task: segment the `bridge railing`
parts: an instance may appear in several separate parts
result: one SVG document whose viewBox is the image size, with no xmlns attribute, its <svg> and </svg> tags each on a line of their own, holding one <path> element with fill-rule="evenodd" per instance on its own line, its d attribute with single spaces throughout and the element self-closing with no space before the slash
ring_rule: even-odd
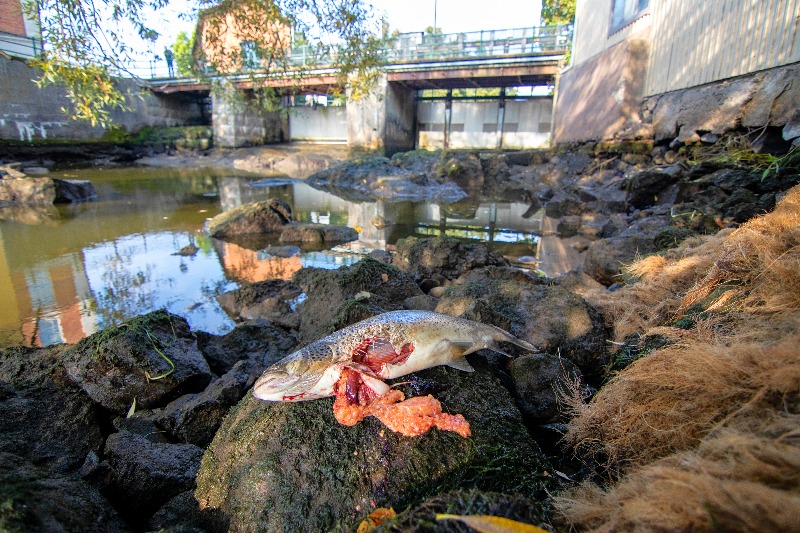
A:
<svg viewBox="0 0 800 533">
<path fill-rule="evenodd" d="M 399 34 L 388 47 L 380 52 L 387 64 L 409 64 L 427 62 L 448 61 L 521 56 L 552 55 L 564 54 L 571 48 L 573 29 L 572 25 L 552 25 L 548 26 L 442 34 L 432 34 L 421 32 Z M 331 57 L 320 57 L 314 53 L 313 47 L 306 45 L 293 47 L 290 53 L 291 62 L 299 66 L 329 67 L 333 62 Z M 149 61 L 131 65 L 131 72 L 143 78 L 156 79 L 173 78 L 168 71 L 166 62 L 160 57 Z M 256 67 L 245 72 L 257 71 Z M 206 73 L 213 75 L 213 70 Z"/>
<path fill-rule="evenodd" d="M 22 36 L 0 31 L 0 51 L 12 56 L 27 59 L 37 57 L 42 54 L 42 40 L 38 38 L 32 37 Z"/>
</svg>

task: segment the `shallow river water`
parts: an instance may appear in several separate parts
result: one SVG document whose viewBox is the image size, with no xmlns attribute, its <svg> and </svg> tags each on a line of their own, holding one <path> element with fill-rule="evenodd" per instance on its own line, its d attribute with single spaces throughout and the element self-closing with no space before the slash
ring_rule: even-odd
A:
<svg viewBox="0 0 800 533">
<path fill-rule="evenodd" d="M 541 219 L 529 214 L 525 203 L 493 203 L 471 198 L 449 206 L 426 202 L 350 202 L 285 177 L 264 178 L 217 170 L 134 167 L 122 169 L 96 169 L 54 173 L 53 177 L 92 180 L 98 194 L 97 201 L 39 208 L 0 208 L 0 345 L 48 345 L 61 342 L 75 342 L 92 333 L 146 312 L 164 308 L 187 319 L 192 328 L 223 335 L 235 325 L 216 302 L 216 296 L 246 283 L 275 278 L 289 279 L 296 270 L 308 266 L 335 268 L 360 260 L 367 251 L 389 247 L 402 237 L 446 234 L 472 242 L 481 241 L 509 256 L 536 256 Z M 269 254 L 264 248 L 279 243 L 265 239 L 242 246 L 210 238 L 203 230 L 206 221 L 223 210 L 270 197 L 280 197 L 292 207 L 294 220 L 345 225 L 359 230 L 359 241 L 331 250 L 307 249 L 289 258 Z M 193 256 L 175 255 L 182 248 L 194 242 L 199 251 Z M 391 223 L 379 230 L 372 222 L 376 214 Z"/>
</svg>

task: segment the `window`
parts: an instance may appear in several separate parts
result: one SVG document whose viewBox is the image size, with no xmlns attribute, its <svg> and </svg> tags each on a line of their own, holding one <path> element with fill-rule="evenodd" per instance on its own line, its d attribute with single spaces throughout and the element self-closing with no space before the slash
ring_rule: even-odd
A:
<svg viewBox="0 0 800 533">
<path fill-rule="evenodd" d="M 257 44 L 253 41 L 241 41 L 240 44 L 242 65 L 243 69 L 250 70 L 258 68 L 260 64 Z"/>
<path fill-rule="evenodd" d="M 612 0 L 612 7 L 611 26 L 610 33 L 614 33 L 623 27 L 637 19 L 645 13 L 649 5 L 649 0 Z"/>
</svg>

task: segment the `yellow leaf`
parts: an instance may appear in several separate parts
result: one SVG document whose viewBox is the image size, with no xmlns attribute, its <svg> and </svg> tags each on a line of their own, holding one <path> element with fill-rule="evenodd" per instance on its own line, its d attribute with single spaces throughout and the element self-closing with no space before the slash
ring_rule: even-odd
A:
<svg viewBox="0 0 800 533">
<path fill-rule="evenodd" d="M 501 517 L 482 515 L 466 515 L 436 514 L 436 521 L 449 519 L 458 520 L 476 530 L 480 533 L 549 533 L 547 530 L 528 524 Z"/>
<path fill-rule="evenodd" d="M 387 520 L 395 518 L 396 514 L 393 508 L 377 508 L 369 514 L 358 526 L 357 533 L 367 533 Z"/>
</svg>

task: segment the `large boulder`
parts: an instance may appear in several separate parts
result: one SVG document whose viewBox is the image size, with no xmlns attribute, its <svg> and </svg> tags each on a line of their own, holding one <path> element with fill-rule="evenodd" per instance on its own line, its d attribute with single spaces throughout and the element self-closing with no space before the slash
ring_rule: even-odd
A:
<svg viewBox="0 0 800 533">
<path fill-rule="evenodd" d="M 174 444 L 153 442 L 142 436 L 126 431 L 120 431 L 109 436 L 106 443 L 105 452 L 111 471 L 112 485 L 105 489 L 110 499 L 123 505 L 125 509 L 136 514 L 139 519 L 155 510 L 176 495 L 193 488 L 203 452 L 202 448 L 189 444 Z"/>
<path fill-rule="evenodd" d="M 19 347 L 0 350 L 0 452 L 14 453 L 39 466 L 53 472 L 70 472 L 76 470 L 84 461 L 88 454 L 101 451 L 103 445 L 102 416 L 94 403 L 82 390 L 67 379 L 62 360 L 63 346 L 36 349 Z"/>
<path fill-rule="evenodd" d="M 218 336 L 202 332 L 197 332 L 197 343 L 199 348 L 204 355 L 213 371 L 218 375 L 227 374 L 240 359 L 250 361 L 250 365 L 256 369 L 261 367 L 265 368 L 291 352 L 297 343 L 295 337 L 282 329 L 262 320 L 256 320 L 239 324 L 231 331 L 223 336 Z"/>
<path fill-rule="evenodd" d="M 546 353 L 559 354 L 573 362 L 588 378 L 597 379 L 602 376 L 608 362 L 606 343 L 608 332 L 599 312 L 581 297 L 559 286 L 546 284 L 520 276 L 512 278 L 510 270 L 500 271 L 503 275 L 498 278 L 496 270 L 484 269 L 464 277 L 459 284 L 447 290 L 436 308 L 436 312 L 493 324 L 532 344 Z"/>
<path fill-rule="evenodd" d="M 217 296 L 217 300 L 220 305 L 231 318 L 238 321 L 244 320 L 265 319 L 281 325 L 297 326 L 291 303 L 301 295 L 302 291 L 300 287 L 288 281 L 276 279 L 261 281 L 245 285 L 238 289 Z"/>
<path fill-rule="evenodd" d="M 32 465 L 17 455 L 0 452 L 0 496 L 2 503 L 0 507 L 0 531 L 40 533 L 59 532 L 120 533 L 131 531 L 105 498 L 91 485 L 75 477 L 50 474 Z"/>
<path fill-rule="evenodd" d="M 344 226 L 331 225 L 325 224 L 301 223 L 291 223 L 283 228 L 280 237 L 280 242 L 296 242 L 322 245 L 320 244 L 340 243 L 358 240 L 358 234 L 355 229 Z"/>
<path fill-rule="evenodd" d="M 202 507 L 219 509 L 229 517 L 231 530 L 268 532 L 283 531 L 326 531 L 337 525 L 354 525 L 375 507 L 405 507 L 434 494 L 463 487 L 522 494 L 535 499 L 543 497 L 552 475 L 547 462 L 528 434 L 505 388 L 484 368 L 471 374 L 440 366 L 417 374 L 419 378 L 446 386 L 447 390 L 436 394 L 447 412 L 463 414 L 471 425 L 472 436 L 468 438 L 435 429 L 419 437 L 405 437 L 391 431 L 371 416 L 353 427 L 342 426 L 334 419 L 331 399 L 302 402 L 262 402 L 249 394 L 231 411 L 206 452 L 197 479 L 196 496 Z"/>
<path fill-rule="evenodd" d="M 302 343 L 307 343 L 322 337 L 355 322 L 383 312 L 402 309 L 404 301 L 408 298 L 422 294 L 421 290 L 409 275 L 390 265 L 367 258 L 351 266 L 334 270 L 308 268 L 300 270 L 293 278 L 293 282 L 302 288 L 308 299 L 298 306 L 297 311 L 300 315 L 300 333 L 299 338 Z"/>
<path fill-rule="evenodd" d="M 25 177 L 23 178 L 12 178 L 0 179 L 0 203 L 35 205 L 46 205 L 56 203 L 67 203 L 91 200 L 96 199 L 96 192 L 91 182 L 83 180 L 64 180 L 45 177 Z"/>
<path fill-rule="evenodd" d="M 584 258 L 583 271 L 599 283 L 607 286 L 624 281 L 623 276 L 623 270 L 625 266 L 634 262 L 638 256 L 651 254 L 657 251 L 657 246 L 654 238 L 641 235 L 622 235 L 598 240 L 592 243 L 588 249 Z"/>
<path fill-rule="evenodd" d="M 239 235 L 259 234 L 282 231 L 283 227 L 292 221 L 291 208 L 284 202 L 278 199 L 270 199 L 265 201 L 245 204 L 215 216 L 207 224 L 207 229 L 210 235 L 217 238 L 233 237 Z"/>
<path fill-rule="evenodd" d="M 138 407 L 145 408 L 159 407 L 184 394 L 203 390 L 213 377 L 211 370 L 197 347 L 195 338 L 185 319 L 164 311 L 157 311 L 133 319 L 117 327 L 107 329 L 84 339 L 64 353 L 65 367 L 70 378 L 94 400 L 106 409 L 118 414 L 126 413 L 135 399 Z"/>
<path fill-rule="evenodd" d="M 569 391 L 573 387 L 580 383 L 581 373 L 569 359 L 543 354 L 531 354 L 518 357 L 512 362 L 511 371 L 517 405 L 527 422 L 539 424 L 556 421 L 565 421 L 567 417 L 559 408 L 558 395 Z"/>
<path fill-rule="evenodd" d="M 501 254 L 491 251 L 483 244 L 475 244 L 463 243 L 457 239 L 445 236 L 433 237 L 435 238 L 420 239 L 413 237 L 399 240 L 396 245 L 396 253 L 393 264 L 419 281 L 432 280 L 440 285 L 446 280 L 455 279 L 469 270 L 491 265 L 504 265 L 508 263 Z"/>
</svg>

